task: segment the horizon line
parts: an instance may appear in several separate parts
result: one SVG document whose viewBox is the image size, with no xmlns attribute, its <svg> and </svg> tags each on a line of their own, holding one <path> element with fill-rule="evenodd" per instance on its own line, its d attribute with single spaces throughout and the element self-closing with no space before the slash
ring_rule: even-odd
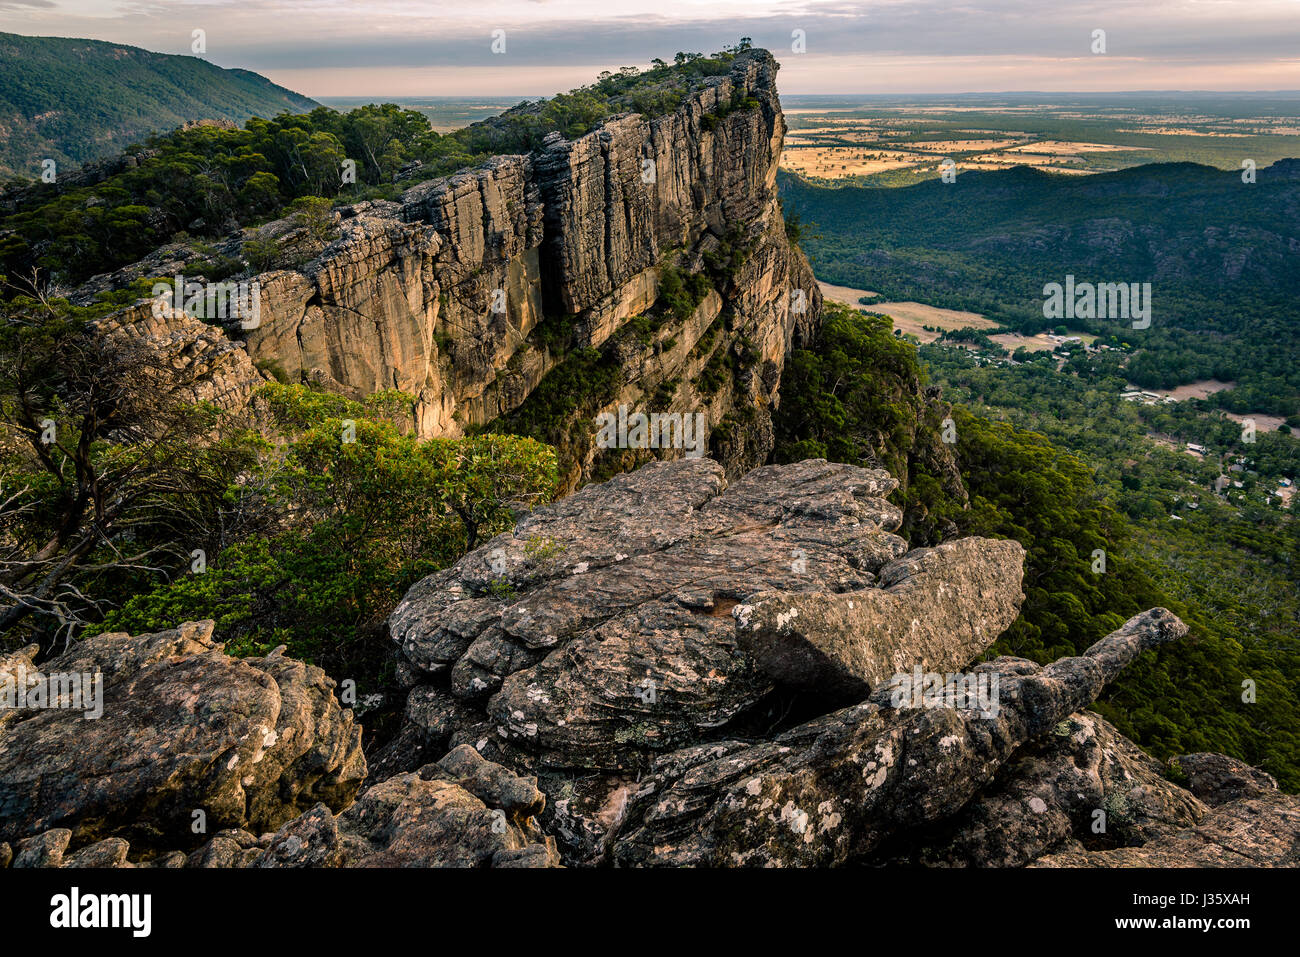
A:
<svg viewBox="0 0 1300 957">
<path fill-rule="evenodd" d="M 1243 95 L 1271 94 L 1300 96 L 1300 89 L 1223 90 L 1203 89 L 1193 90 L 1171 89 L 1140 89 L 1136 90 L 986 90 L 945 92 L 941 93 L 925 92 L 868 93 L 864 92 L 836 93 L 803 93 L 787 92 L 778 94 L 783 97 L 888 97 L 908 96 L 929 97 L 995 95 L 1030 95 L 1055 96 L 1080 94 L 1106 96 L 1141 94 L 1166 94 L 1175 93 L 1189 95 L 1218 94 Z M 315 99 L 361 99 L 387 96 L 408 99 L 422 98 L 439 99 L 510 99 L 514 98 L 527 99 L 558 95 L 569 91 L 547 94 L 412 94 L 374 93 L 315 95 L 294 90 L 300 95 Z"/>
</svg>

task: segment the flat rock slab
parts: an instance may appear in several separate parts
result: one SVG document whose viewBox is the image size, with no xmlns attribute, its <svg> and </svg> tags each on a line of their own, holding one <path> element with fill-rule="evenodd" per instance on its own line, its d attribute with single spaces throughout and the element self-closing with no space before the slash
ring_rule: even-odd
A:
<svg viewBox="0 0 1300 957">
<path fill-rule="evenodd" d="M 837 594 L 758 594 L 734 609 L 740 643 L 774 679 L 799 688 L 866 692 L 919 666 L 925 672 L 952 673 L 976 658 L 1015 620 L 1021 603 L 1024 551 L 1019 542 L 966 538 L 911 552 L 879 569 L 880 587 Z"/>
</svg>

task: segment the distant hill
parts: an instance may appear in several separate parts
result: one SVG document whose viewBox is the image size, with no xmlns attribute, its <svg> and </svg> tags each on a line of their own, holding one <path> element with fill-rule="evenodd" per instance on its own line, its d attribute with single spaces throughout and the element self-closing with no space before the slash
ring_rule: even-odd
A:
<svg viewBox="0 0 1300 957">
<path fill-rule="evenodd" d="M 93 40 L 22 36 L 0 32 L 0 170 L 0 175 L 38 176 L 42 159 L 55 159 L 61 170 L 113 154 L 154 131 L 167 130 L 197 120 L 229 120 L 241 125 L 253 115 L 272 116 L 282 111 L 307 112 L 320 104 L 273 83 L 261 75 L 246 70 L 224 69 L 196 57 L 158 54 L 135 47 Z"/>
<path fill-rule="evenodd" d="M 1241 172 L 1183 163 L 1146 165 L 1093 176 L 1052 175 L 1026 167 L 960 174 L 952 185 L 933 180 L 906 188 L 820 188 L 783 173 L 779 183 L 787 212 L 796 212 L 812 231 L 802 242 L 820 280 L 879 292 L 887 300 L 917 300 L 935 306 L 972 311 L 1030 333 L 1055 325 L 1043 313 L 1044 285 L 1074 274 L 1080 282 L 1151 282 L 1154 302 L 1150 328 L 1136 333 L 1128 321 L 1075 320 L 1075 327 L 1091 334 L 1120 336 L 1140 350 L 1126 368 L 1132 383 L 1164 389 L 1202 379 L 1235 380 L 1239 388 L 1216 397 L 1229 411 L 1289 414 L 1300 411 L 1300 326 L 1294 304 L 1300 294 L 1300 160 L 1287 159 L 1259 169 L 1257 183 L 1243 184 Z"/>
</svg>

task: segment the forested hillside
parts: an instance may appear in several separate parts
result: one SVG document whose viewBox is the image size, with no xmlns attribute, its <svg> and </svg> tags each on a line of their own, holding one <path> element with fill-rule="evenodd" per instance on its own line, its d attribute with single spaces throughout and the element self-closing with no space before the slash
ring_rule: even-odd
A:
<svg viewBox="0 0 1300 957">
<path fill-rule="evenodd" d="M 60 283 L 74 283 L 139 259 L 165 242 L 220 238 L 236 228 L 275 219 L 295 200 L 326 211 L 330 204 L 377 198 L 396 199 L 409 185 L 483 162 L 492 155 L 530 152 L 552 131 L 574 139 L 592 130 L 603 118 L 632 111 L 651 117 L 668 112 L 705 78 L 728 72 L 735 53 L 729 49 L 710 56 L 679 53 L 673 65 L 659 59 L 648 71 L 629 69 L 601 76 L 597 83 L 543 100 L 522 103 L 498 117 L 440 136 L 421 113 L 389 104 L 364 106 L 342 114 L 326 108 L 249 119 L 242 130 L 208 126 L 177 130 L 151 137 L 137 162 L 95 184 L 65 189 L 38 186 L 23 193 L 0 224 L 0 273 L 25 278 L 34 268 Z M 755 106 L 738 101 L 705 120 L 716 124 L 728 110 Z M 344 160 L 355 162 L 355 177 L 344 178 Z"/>
<path fill-rule="evenodd" d="M 40 178 L 42 160 L 53 159 L 61 172 L 92 160 L 111 155 L 153 133 L 201 120 L 227 120 L 241 125 L 254 115 L 268 117 L 284 111 L 300 112 L 314 107 L 316 102 L 246 70 L 226 70 L 198 57 L 159 54 L 134 47 L 92 40 L 0 34 L 0 164 L 0 177 Z"/>
<path fill-rule="evenodd" d="M 781 183 L 786 206 L 814 228 L 804 243 L 821 280 L 876 291 L 887 300 L 917 300 L 935 306 L 974 311 L 1018 330 L 1037 332 L 1057 324 L 1043 313 L 1044 286 L 1073 275 L 1078 282 L 1151 283 L 1150 328 L 1134 329 L 1131 320 L 1071 319 L 1072 330 L 1121 338 L 1137 350 L 1125 367 L 1129 381 L 1145 388 L 1167 388 L 1206 378 L 1237 382 L 1236 389 L 1221 393 L 1216 401 L 1231 411 L 1289 415 L 1300 411 L 1300 327 L 1295 304 L 1300 295 L 1296 251 L 1300 246 L 1300 160 L 1285 160 L 1258 171 L 1255 183 L 1243 183 L 1241 173 L 1187 164 L 1156 164 L 1087 177 L 1048 174 L 1028 168 L 962 174 L 951 184 L 936 180 L 901 189 L 817 188 L 787 176 Z"/>
</svg>

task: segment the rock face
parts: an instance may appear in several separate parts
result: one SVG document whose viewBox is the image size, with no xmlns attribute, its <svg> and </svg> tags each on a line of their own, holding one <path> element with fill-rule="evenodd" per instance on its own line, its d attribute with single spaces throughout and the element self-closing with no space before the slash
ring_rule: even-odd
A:
<svg viewBox="0 0 1300 957">
<path fill-rule="evenodd" d="M 0 844 L 0 866 L 6 866 L 5 854 L 12 857 L 12 867 L 251 867 L 255 868 L 364 867 L 555 867 L 561 864 L 554 839 L 540 833 L 534 819 L 546 803 L 533 778 L 523 778 L 482 759 L 472 748 L 462 747 L 414 773 L 396 775 L 368 789 L 345 811 L 337 816 L 323 803 L 260 837 L 244 829 L 224 829 L 190 854 L 163 853 L 138 863 L 128 857 L 137 853 L 125 839 L 107 838 L 67 855 L 72 833 L 69 829 L 52 829 L 18 843 L 16 854 Z"/>
<path fill-rule="evenodd" d="M 1014 543 L 971 541 L 961 549 L 945 549 L 939 561 L 913 553 L 890 530 L 899 522 L 899 511 L 882 498 L 897 485 L 887 473 L 817 461 L 756 469 L 728 488 L 718 463 L 690 459 L 652 464 L 539 510 L 447 571 L 417 584 L 394 612 L 390 626 L 405 661 L 420 679 L 411 694 L 407 716 L 426 732 L 458 743 L 476 740 L 483 726 L 498 745 L 545 767 L 616 771 L 644 769 L 653 754 L 692 742 L 763 702 L 792 670 L 792 659 L 877 680 L 892 662 L 956 667 L 981 652 L 1013 618 L 1020 601 L 1020 547 Z M 953 591 L 959 581 L 979 581 L 988 605 L 971 605 L 965 617 L 946 615 L 935 628 L 911 629 L 928 643 L 910 658 L 880 630 L 851 645 L 823 644 L 795 654 L 778 645 L 743 646 L 756 595 L 780 594 L 787 603 L 888 609 L 885 619 L 896 624 L 895 613 L 924 614 L 928 596 Z M 807 611 L 810 634 L 822 619 Z M 828 685 L 820 691 L 837 694 L 845 688 Z"/>
<path fill-rule="evenodd" d="M 1015 543 L 966 539 L 912 552 L 893 534 L 899 511 L 883 499 L 896 485 L 886 473 L 814 461 L 757 469 L 729 485 L 716 463 L 689 461 L 652 464 L 538 511 L 452 568 L 415 585 L 389 623 L 411 683 L 406 729 L 376 764 L 387 774 L 410 772 L 403 764 L 469 745 L 493 762 L 534 773 L 549 800 L 539 819 L 570 865 L 820 866 L 851 863 L 962 866 L 1020 866 L 1066 852 L 1101 855 L 1157 846 L 1208 825 L 1214 812 L 1102 719 L 1082 710 L 1137 654 L 1185 635 L 1186 627 L 1163 608 L 1141 614 L 1081 655 L 1046 666 L 1008 657 L 970 666 L 1014 617 L 1020 603 L 1020 552 Z M 913 671 L 956 672 L 965 667 L 970 686 L 992 691 L 993 702 L 899 700 L 895 676 Z M 1274 845 L 1289 824 L 1284 798 L 1265 812 Z M 1239 766 L 1217 772 L 1216 780 L 1255 781 Z M 1213 763 L 1187 758 L 1189 776 Z M 1190 853 L 1191 836 L 1165 854 Z"/>
<path fill-rule="evenodd" d="M 1021 749 L 999 772 L 994 783 L 959 812 L 925 834 L 908 834 L 906 846 L 880 856 L 886 863 L 917 862 L 932 866 L 1012 867 L 1024 865 L 1080 836 L 1095 844 L 1145 843 L 1201 822 L 1208 809 L 1197 798 L 1163 777 L 1163 766 L 1120 735 L 1107 721 L 1092 713 L 1080 710 L 1061 721 L 1047 734 Z M 991 664 L 1039 675 L 1039 665 L 1014 659 L 1000 659 Z"/>
<path fill-rule="evenodd" d="M 729 75 L 711 78 L 671 113 L 649 120 L 639 115 L 618 116 L 573 142 L 555 133 L 532 155 L 498 157 L 483 166 L 413 186 L 398 202 L 370 202 L 340 209 L 335 239 L 305 264 L 256 276 L 260 284 L 260 322 L 253 328 L 219 327 L 246 359 L 231 360 L 224 398 L 237 403 L 265 376 L 254 365 L 356 396 L 394 387 L 414 395 L 413 424 L 421 436 L 455 436 L 516 409 L 566 357 L 588 348 L 603 349 L 619 375 L 611 393 L 593 396 L 576 413 L 586 434 L 566 454 L 570 489 L 593 471 L 595 416 L 625 403 L 635 411 L 704 413 L 707 431 L 728 422 L 713 444 L 734 475 L 763 461 L 771 447 L 770 414 L 786 352 L 816 326 L 821 299 L 806 259 L 787 239 L 774 185 L 785 129 L 776 88 L 777 63 L 765 50 L 737 55 Z M 78 293 L 81 299 L 134 278 L 200 270 L 198 253 L 170 246 L 142 264 L 93 280 Z M 657 301 L 667 269 L 703 270 L 708 258 L 712 287 L 685 319 Z M 194 321 L 179 315 L 159 328 L 144 302 L 116 317 L 167 344 L 192 334 Z M 243 256 L 243 239 L 231 239 L 216 250 L 223 257 Z M 288 221 L 264 228 L 268 236 L 293 233 Z"/>
<path fill-rule="evenodd" d="M 539 510 L 449 569 L 415 585 L 389 622 L 413 682 L 407 709 L 409 731 L 394 748 L 401 752 L 468 744 L 505 765 L 535 770 L 552 799 L 547 818 L 578 857 L 603 853 L 605 838 L 659 755 L 726 739 L 727 730 L 766 721 L 795 687 L 831 703 L 913 665 L 955 670 L 982 652 L 1013 619 L 1020 602 L 1020 548 L 1014 543 L 968 540 L 947 548 L 909 553 L 893 531 L 901 516 L 884 497 L 897 486 L 888 473 L 817 461 L 756 469 L 729 486 L 718 463 L 690 459 L 651 464 Z M 780 601 L 803 609 L 804 637 L 746 644 L 759 606 Z M 913 628 L 912 617 L 933 613 L 935 596 L 960 597 L 971 604 Z M 821 634 L 819 621 L 841 638 L 875 615 L 875 630 L 839 644 Z M 394 768 L 392 751 L 378 759 L 386 769 Z M 813 675 L 832 676 L 824 686 L 813 687 Z M 909 653 L 904 642 L 909 633 L 918 639 Z"/>
<path fill-rule="evenodd" d="M 367 771 L 360 747 L 360 728 L 334 698 L 333 683 L 320 669 L 282 657 L 231 659 L 211 639 L 213 623 L 207 620 L 153 635 L 106 634 L 81 641 L 64 654 L 35 667 L 29 649 L 0 661 L 4 675 L 102 675 L 102 714 L 95 718 L 82 708 L 34 708 L 0 710 L 0 839 L 11 843 L 48 829 L 62 830 L 75 848 L 106 838 L 123 838 L 139 849 L 181 847 L 192 839 L 196 811 L 210 828 L 273 828 L 319 803 L 341 808 L 351 801 Z"/>
<path fill-rule="evenodd" d="M 769 674 L 787 684 L 812 690 L 855 689 L 864 692 L 915 665 L 926 671 L 952 671 L 976 657 L 1018 616 L 1024 549 L 1014 541 L 963 539 L 913 551 L 879 569 L 879 588 L 829 595 L 760 593 L 735 610 L 741 645 L 762 662 Z"/>
<path fill-rule="evenodd" d="M 885 500 L 895 481 L 885 472 L 815 461 L 760 468 L 729 484 L 714 461 L 656 462 L 538 510 L 512 530 L 412 588 L 390 621 L 409 695 L 405 726 L 365 774 L 356 729 L 317 670 L 279 656 L 233 661 L 210 642 L 211 622 L 148 636 L 106 635 L 84 641 L 42 668 L 47 673 L 102 672 L 104 716 L 91 721 L 67 709 L 0 711 L 0 867 L 94 867 L 1013 866 L 1292 866 L 1300 863 L 1300 798 L 1280 793 L 1269 776 L 1223 755 L 1185 755 L 1162 767 L 1086 707 L 1139 654 L 1184 636 L 1187 627 L 1164 608 L 1143 612 L 1081 654 L 1045 665 L 1007 656 L 975 663 L 1019 607 L 1021 553 L 1010 543 L 969 539 L 911 552 L 893 533 L 900 512 Z M 31 666 L 33 648 L 0 659 L 0 680 Z M 933 671 L 918 694 L 900 694 L 900 678 Z M 192 837 L 191 813 L 205 808 L 211 837 Z"/>
<path fill-rule="evenodd" d="M 641 827 L 619 841 L 617 857 L 627 864 L 778 866 L 822 866 L 862 858 L 877 850 L 888 835 L 931 823 L 958 811 L 980 787 L 987 784 L 1014 752 L 1087 703 L 1140 652 L 1183 635 L 1187 628 L 1166 610 L 1157 609 L 1137 617 L 1077 658 L 1063 659 L 1035 673 L 1023 673 L 1016 658 L 1005 668 L 995 661 L 984 672 L 999 677 L 1000 705 L 996 718 L 968 708 L 889 708 L 874 700 L 816 719 L 768 742 L 725 741 L 668 757 L 654 768 Z"/>
</svg>

